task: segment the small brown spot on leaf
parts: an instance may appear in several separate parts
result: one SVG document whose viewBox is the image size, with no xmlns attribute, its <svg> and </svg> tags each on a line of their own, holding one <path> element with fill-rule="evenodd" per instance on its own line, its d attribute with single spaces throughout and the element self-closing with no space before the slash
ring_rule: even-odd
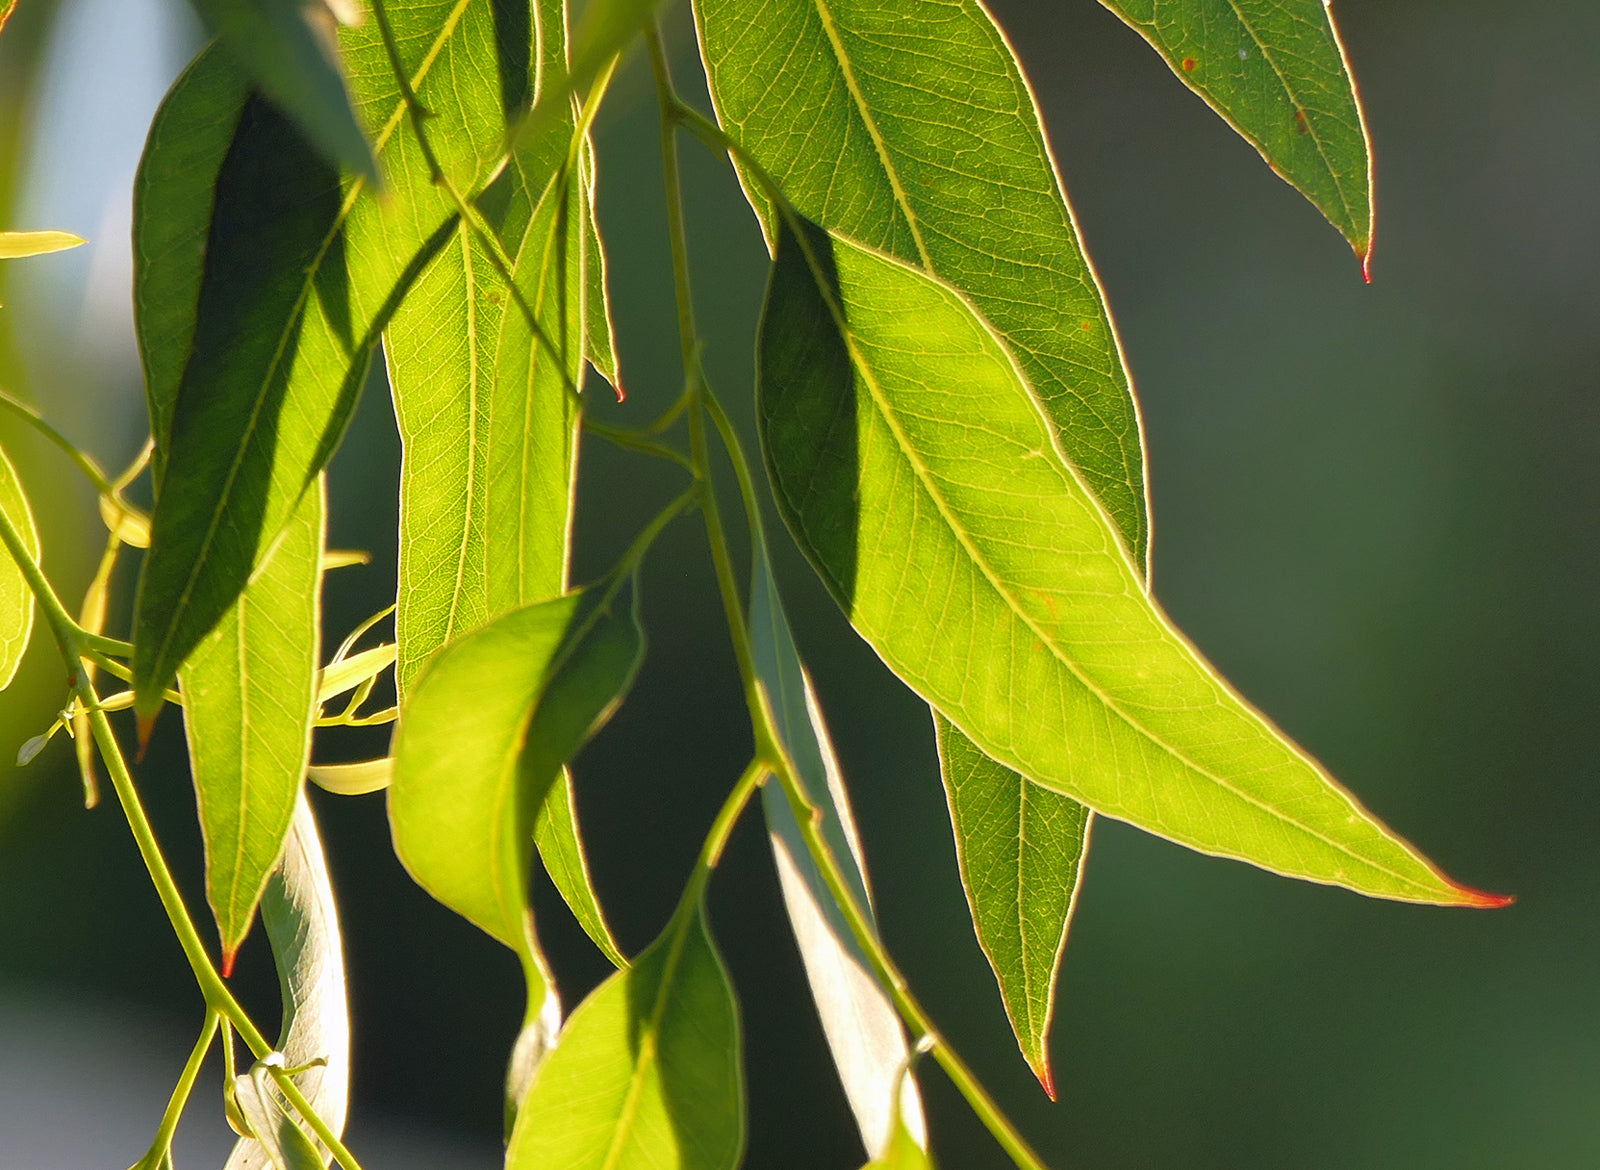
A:
<svg viewBox="0 0 1600 1170">
<path fill-rule="evenodd" d="M 1295 116 L 1296 127 L 1299 133 L 1307 136 L 1310 132 L 1310 128 L 1303 110 L 1297 110 Z"/>
<path fill-rule="evenodd" d="M 1080 328 L 1084 331 L 1091 331 L 1093 327 L 1093 321 L 1086 319 L 1081 322 Z"/>
<path fill-rule="evenodd" d="M 1197 66 L 1197 62 L 1195 58 L 1187 57 L 1182 60 L 1182 67 L 1185 72 L 1193 72 Z"/>
</svg>

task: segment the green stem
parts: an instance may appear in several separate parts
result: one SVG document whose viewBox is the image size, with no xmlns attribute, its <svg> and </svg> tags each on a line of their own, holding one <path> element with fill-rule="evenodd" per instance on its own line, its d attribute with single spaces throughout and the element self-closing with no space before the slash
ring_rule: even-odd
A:
<svg viewBox="0 0 1600 1170">
<path fill-rule="evenodd" d="M 970 1069 L 938 1031 L 893 962 L 821 832 L 821 811 L 813 804 L 786 751 L 763 686 L 754 672 L 748 632 L 726 542 L 707 483 L 706 517 L 714 564 L 747 695 L 759 764 L 778 778 L 802 831 L 809 852 L 856 939 L 909 1029 L 918 1035 L 995 1139 L 1021 1170 L 1046 1170 L 1044 1165 Z M 754 540 L 761 538 L 761 524 L 753 479 L 732 425 L 698 375 L 692 307 L 689 303 L 687 252 L 678 182 L 675 130 L 683 125 L 712 146 L 738 158 L 768 194 L 797 235 L 814 270 L 817 266 L 797 222 L 798 216 L 774 180 L 723 131 L 679 99 L 674 90 L 658 34 L 649 39 L 662 111 L 664 150 L 668 171 L 668 207 L 686 370 L 691 380 L 691 440 L 695 461 L 709 482 L 709 465 L 703 441 L 703 416 L 710 413 L 735 465 Z M 697 422 L 701 427 L 699 443 L 695 443 Z"/>
<path fill-rule="evenodd" d="M 300 1089 L 289 1070 L 282 1067 L 271 1067 L 270 1074 L 291 1105 L 304 1121 L 309 1125 L 343 1170 L 363 1170 L 358 1161 L 332 1130 Z"/>
<path fill-rule="evenodd" d="M 623 449 L 663 459 L 677 464 L 692 473 L 696 471 L 693 461 L 669 444 L 657 441 L 648 432 L 609 426 L 586 415 L 581 422 L 584 430 Z"/>
<path fill-rule="evenodd" d="M 157 1170 L 168 1155 L 175 1132 L 204 1061 L 215 1039 L 221 1016 L 213 1009 L 207 1008 L 202 1030 L 175 1086 L 152 1145 L 133 1170 Z"/>
<path fill-rule="evenodd" d="M 758 757 L 748 764 L 716 815 L 705 839 L 694 869 L 691 873 L 681 899 L 682 906 L 696 904 L 702 896 L 711 874 L 716 869 L 736 822 L 755 791 L 764 781 L 770 770 L 768 764 Z"/>
<path fill-rule="evenodd" d="M 14 397 L 7 391 L 0 389 L 0 406 L 22 419 L 67 455 L 70 459 L 91 482 L 99 494 L 114 497 L 118 494 L 118 490 L 93 458 L 76 446 L 44 418 L 36 408 Z"/>
</svg>

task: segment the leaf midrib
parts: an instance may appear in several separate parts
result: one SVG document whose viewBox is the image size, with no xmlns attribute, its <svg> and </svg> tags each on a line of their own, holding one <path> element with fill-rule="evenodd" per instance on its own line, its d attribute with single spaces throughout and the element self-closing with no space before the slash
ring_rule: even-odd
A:
<svg viewBox="0 0 1600 1170">
<path fill-rule="evenodd" d="M 333 223 L 307 269 L 305 279 L 280 334 L 274 354 L 256 394 L 253 406 L 204 534 L 155 657 L 157 668 L 162 668 L 199 579 L 257 426 L 270 389 L 297 323 L 303 315 L 322 264 L 367 183 L 364 176 L 356 175 Z M 416 92 L 454 32 L 471 0 L 458 0 L 410 83 L 411 92 Z M 403 95 L 374 143 L 374 156 L 380 154 L 407 111 Z"/>
<path fill-rule="evenodd" d="M 1038 626 L 1012 596 L 991 567 L 972 544 L 971 538 L 931 480 L 931 473 L 901 429 L 871 367 L 859 349 L 844 313 L 828 295 L 843 337 L 875 407 L 919 483 L 958 542 L 1008 608 L 1048 648 L 1059 663 L 1124 724 L 1190 771 L 1281 822 L 1377 871 L 1421 892 L 1430 888 L 1382 864 L 1357 853 L 1215 775 L 1145 728 L 1077 667 L 1057 644 L 1054 636 Z M 1096 497 L 1083 485 L 1072 465 L 1061 455 L 1051 427 L 1041 425 L 1060 469 L 1098 509 Z M 1320 775 L 1320 771 L 1280 737 L 1276 737 L 1283 747 Z M 1000 346 L 1020 386 L 1028 385 L 1008 353 Z M 1113 549 L 1125 557 L 1120 540 L 1110 542 Z M 942 285 L 939 290 L 946 295 L 958 295 Z M 991 332 L 989 340 L 998 344 Z"/>
</svg>

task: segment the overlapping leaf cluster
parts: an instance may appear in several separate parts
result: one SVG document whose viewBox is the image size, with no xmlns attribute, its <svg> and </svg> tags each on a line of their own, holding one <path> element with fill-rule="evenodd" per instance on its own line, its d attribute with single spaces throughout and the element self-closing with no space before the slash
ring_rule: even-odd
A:
<svg viewBox="0 0 1600 1170">
<path fill-rule="evenodd" d="M 700 364 L 676 156 L 683 130 L 733 161 L 774 258 L 757 347 L 755 395 L 769 492 L 789 530 L 862 637 L 931 707 L 963 884 L 1023 1056 L 1053 1096 L 1049 1041 L 1056 978 L 1095 814 L 1120 818 L 1193 848 L 1380 897 L 1451 905 L 1494 901 L 1451 882 L 1379 822 L 1215 673 L 1148 594 L 1149 522 L 1139 417 L 1112 323 L 1016 56 L 980 0 L 696 0 L 693 11 L 714 120 L 678 97 L 648 3 L 596 0 L 573 36 L 564 0 L 413 0 L 371 4 L 196 0 L 216 38 L 175 84 L 154 121 L 135 190 L 136 305 L 151 422 L 149 523 L 101 476 L 109 549 L 146 545 L 130 645 L 103 638 L 107 566 L 78 623 L 46 605 L 62 651 L 85 668 L 70 719 L 94 730 L 137 834 L 141 813 L 103 711 L 132 705 L 145 737 L 164 703 L 182 703 L 224 975 L 260 909 L 284 978 L 285 1036 L 271 1052 L 188 941 L 209 1009 L 195 1070 L 222 1022 L 261 1058 L 229 1082 L 229 1113 L 243 1135 L 230 1166 L 355 1164 L 342 1145 L 349 1044 L 337 916 L 304 784 L 386 795 L 396 853 L 421 886 L 518 955 L 528 1003 L 506 1076 L 508 1168 L 734 1167 L 744 1148 L 742 1060 L 735 993 L 714 944 L 702 897 L 730 829 L 759 786 L 787 909 L 871 1167 L 932 1165 L 913 1065 L 923 1051 L 939 1062 L 1019 1167 L 1040 1163 L 922 1010 L 881 944 L 847 790 L 771 572 L 758 484 Z M 568 764 L 626 694 L 646 647 L 637 615 L 638 568 L 661 528 L 696 508 L 704 515 L 757 746 L 713 825 L 671 922 L 631 964 L 614 942 L 589 879 Z M 589 130 L 623 47 L 644 34 L 661 102 L 686 390 L 653 425 L 594 434 L 689 468 L 692 480 L 603 579 L 576 588 L 568 573 L 587 368 L 618 384 Z M 1369 150 L 1332 19 L 1319 0 L 1107 0 L 1367 257 L 1371 246 Z M 386 608 L 323 659 L 321 579 L 349 557 L 327 549 L 324 477 L 381 346 L 403 444 L 395 640 L 355 650 Z M 532 915 L 529 883 L 549 877 L 617 972 L 565 1018 Z M 0 674 L 9 679 L 32 624 L 39 549 L 15 473 L 0 459 L 0 524 L 13 555 L 0 574 Z M 749 588 L 739 587 L 711 479 L 713 437 L 733 460 L 753 541 Z M 351 765 L 312 764 L 317 727 L 398 721 L 390 757 Z M 57 235 L 3 233 L 0 258 L 72 242 Z M 94 666 L 129 675 L 131 691 L 100 701 Z M 396 707 L 365 710 L 380 674 L 392 670 Z M 145 1164 L 167 1164 L 166 1123 Z"/>
</svg>

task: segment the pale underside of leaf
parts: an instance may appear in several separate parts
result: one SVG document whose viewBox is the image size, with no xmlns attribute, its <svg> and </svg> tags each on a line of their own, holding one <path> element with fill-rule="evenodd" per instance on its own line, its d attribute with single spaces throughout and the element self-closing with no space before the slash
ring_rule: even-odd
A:
<svg viewBox="0 0 1600 1170">
<path fill-rule="evenodd" d="M 890 258 L 838 239 L 831 248 L 819 234 L 776 261 L 763 324 L 760 378 L 764 447 L 785 517 L 860 632 L 897 673 L 997 762 L 1105 813 L 1205 852 L 1247 860 L 1277 872 L 1400 900 L 1485 905 L 1485 897 L 1452 884 L 1374 819 L 1312 761 L 1222 682 L 1151 601 L 1115 527 L 1056 446 L 1054 432 L 1002 342 L 954 289 Z"/>
<path fill-rule="evenodd" d="M 181 674 L 185 724 L 206 858 L 207 897 L 217 920 L 226 967 L 248 931 L 269 875 L 278 863 L 295 810 L 310 753 L 319 639 L 321 556 L 325 519 L 324 490 L 309 492 L 268 560 L 207 638 L 200 643 Z"/>
<path fill-rule="evenodd" d="M 349 1106 L 350 1031 L 339 919 L 323 852 L 310 806 L 302 793 L 297 804 L 281 867 L 273 874 L 262 901 L 262 915 L 279 973 L 284 1023 L 277 1047 L 289 1069 L 309 1066 L 295 1076 L 295 1082 L 333 1134 L 342 1135 Z M 259 1142 L 242 1138 L 236 1145 L 225 1170 L 266 1170 L 271 1161 Z"/>
<path fill-rule="evenodd" d="M 627 969 L 614 974 L 573 1011 L 556 1049 L 546 1058 L 518 1115 L 507 1152 L 506 1170 L 731 1170 L 738 1165 L 744 1142 L 744 1098 L 738 1015 L 732 989 L 699 907 L 684 907 L 658 940 Z"/>
<path fill-rule="evenodd" d="M 1285 180 L 1302 192 L 1348 240 L 1364 263 L 1370 256 L 1373 223 L 1370 146 L 1365 121 L 1330 6 L 1321 0 L 1101 0 L 1165 57 L 1175 74 L 1235 128 Z"/>
</svg>

